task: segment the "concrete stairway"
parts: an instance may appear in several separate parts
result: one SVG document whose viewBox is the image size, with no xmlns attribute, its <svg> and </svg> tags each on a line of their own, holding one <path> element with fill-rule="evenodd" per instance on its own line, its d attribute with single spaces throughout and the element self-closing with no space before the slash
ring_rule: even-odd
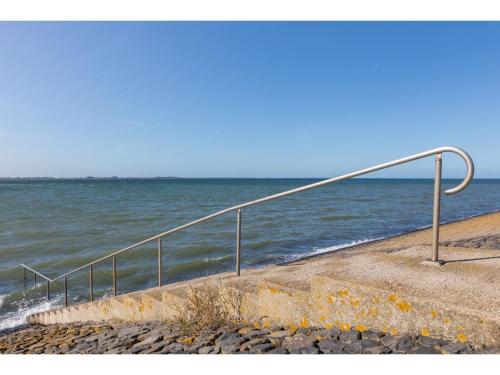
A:
<svg viewBox="0 0 500 375">
<path fill-rule="evenodd" d="M 441 246 L 441 254 L 446 263 L 441 266 L 425 262 L 430 253 L 430 230 L 424 230 L 288 264 L 252 270 L 243 270 L 241 277 L 227 273 L 127 294 L 32 315 L 27 320 L 32 323 L 48 324 L 117 319 L 129 321 L 162 320 L 173 318 L 178 310 L 185 302 L 189 288 L 198 288 L 208 283 L 245 290 L 244 316 L 248 321 L 260 319 L 263 324 L 279 324 L 299 327 L 316 326 L 380 330 L 394 334 L 411 333 L 434 336 L 480 345 L 500 346 L 500 249 L 494 248 L 495 238 L 500 245 L 500 212 L 442 226 L 442 241 L 449 246 Z M 484 246 L 468 247 L 467 239 L 485 237 Z"/>
</svg>

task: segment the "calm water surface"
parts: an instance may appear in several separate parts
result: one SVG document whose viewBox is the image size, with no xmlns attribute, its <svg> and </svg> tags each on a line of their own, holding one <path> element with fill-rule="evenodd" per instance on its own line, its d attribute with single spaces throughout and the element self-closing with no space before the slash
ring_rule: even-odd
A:
<svg viewBox="0 0 500 375">
<path fill-rule="evenodd" d="M 311 179 L 77 179 L 73 180 L 0 180 L 0 329 L 20 324 L 28 313 L 63 304 L 62 285 L 54 284 L 52 301 L 44 302 L 45 283 L 34 288 L 30 274 L 27 287 L 23 289 L 23 273 L 17 266 L 20 262 L 30 265 L 50 277 L 55 277 L 108 253 L 153 235 L 232 205 L 318 181 Z M 355 179 L 245 209 L 242 214 L 242 267 L 259 267 L 337 248 L 361 241 L 384 237 L 429 225 L 432 220 L 433 181 L 424 179 Z M 175 234 L 164 239 L 164 283 L 172 282 L 234 269 L 235 259 L 236 213 L 231 213 Z M 500 209 L 500 180 L 476 180 L 464 192 L 442 198 L 442 221 L 450 221 L 494 210 Z M 152 243 L 117 257 L 119 293 L 155 286 L 157 281 L 156 244 Z M 95 267 L 95 297 L 109 295 L 111 291 L 111 260 Z M 88 298 L 88 269 L 76 274 L 69 279 L 69 299 L 75 302 Z M 458 184 L 461 180 L 444 180 L 444 189 Z"/>
</svg>

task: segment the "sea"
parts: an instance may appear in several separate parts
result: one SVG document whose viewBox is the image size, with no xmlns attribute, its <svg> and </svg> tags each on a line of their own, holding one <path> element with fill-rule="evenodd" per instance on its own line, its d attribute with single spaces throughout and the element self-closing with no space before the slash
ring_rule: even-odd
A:
<svg viewBox="0 0 500 375">
<path fill-rule="evenodd" d="M 51 300 L 46 300 L 46 283 L 39 276 L 36 285 L 31 271 L 25 276 L 19 264 L 24 263 L 52 279 L 93 260 L 164 231 L 189 222 L 227 207 L 315 182 L 321 179 L 286 179 L 218 178 L 203 179 L 161 178 L 142 179 L 132 178 L 85 178 L 79 179 L 0 179 L 0 331 L 22 325 L 27 315 L 64 304 L 63 282 L 55 282 L 51 287 Z M 345 247 L 426 227 L 432 225 L 433 179 L 363 179 L 359 178 L 323 187 L 244 209 L 241 216 L 241 268 L 256 268 L 341 249 Z M 236 245 L 236 212 L 230 213 L 163 238 L 163 284 L 234 270 Z M 454 195 L 442 197 L 441 222 L 450 222 L 500 209 L 500 179 L 475 179 L 467 189 Z M 156 286 L 158 282 L 157 243 L 152 242 L 117 256 L 117 292 L 124 293 Z M 68 298 L 70 303 L 84 302 L 89 298 L 89 270 L 86 268 L 68 277 Z M 94 266 L 94 299 L 112 295 L 112 262 L 108 260 Z M 445 179 L 442 190 L 457 185 L 461 180 Z"/>
</svg>

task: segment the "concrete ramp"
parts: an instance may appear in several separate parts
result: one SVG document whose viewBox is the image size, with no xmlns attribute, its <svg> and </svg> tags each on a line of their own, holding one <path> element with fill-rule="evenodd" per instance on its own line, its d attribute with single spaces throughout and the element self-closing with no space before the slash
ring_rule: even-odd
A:
<svg viewBox="0 0 500 375">
<path fill-rule="evenodd" d="M 441 226 L 440 257 L 445 264 L 439 265 L 427 261 L 431 253 L 431 229 L 422 230 L 286 264 L 253 270 L 244 270 L 240 278 L 231 273 L 224 273 L 205 278 L 188 281 L 36 314 L 29 317 L 28 322 L 45 324 L 120 319 L 127 321 L 160 320 L 172 318 L 176 307 L 184 302 L 188 288 L 216 281 L 226 286 L 245 289 L 245 319 L 259 320 L 265 324 L 278 324 L 299 327 L 315 326 L 338 327 L 343 330 L 355 328 L 361 331 L 371 329 L 389 332 L 393 335 L 407 333 L 445 338 L 478 346 L 484 345 L 500 347 L 500 212 L 485 215 Z"/>
</svg>

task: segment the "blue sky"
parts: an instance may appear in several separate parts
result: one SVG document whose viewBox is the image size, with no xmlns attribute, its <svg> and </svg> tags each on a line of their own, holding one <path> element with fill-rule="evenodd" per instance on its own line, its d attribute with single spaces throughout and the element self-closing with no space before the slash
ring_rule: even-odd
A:
<svg viewBox="0 0 500 375">
<path fill-rule="evenodd" d="M 3 23 L 0 28 L 0 176 L 114 176 L 255 177 L 328 177 L 443 145 L 458 145 L 469 151 L 476 163 L 477 177 L 500 177 L 500 23 L 178 23 Z M 433 177 L 433 161 L 429 159 L 371 175 L 375 177 Z M 462 177 L 465 168 L 457 156 L 444 155 L 444 177 Z"/>
</svg>

